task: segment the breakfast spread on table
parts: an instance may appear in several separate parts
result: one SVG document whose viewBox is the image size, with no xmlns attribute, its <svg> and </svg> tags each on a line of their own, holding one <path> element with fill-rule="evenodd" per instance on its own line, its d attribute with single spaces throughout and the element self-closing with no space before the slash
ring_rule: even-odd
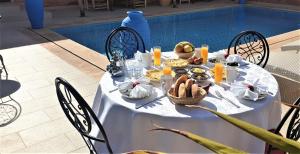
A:
<svg viewBox="0 0 300 154">
<path fill-rule="evenodd" d="M 177 43 L 174 49 L 175 54 L 177 54 L 179 58 L 167 58 L 161 61 L 161 48 L 156 45 L 155 56 L 153 53 L 154 66 L 144 71 L 144 74 L 140 72 L 135 72 L 140 67 L 138 62 L 131 70 L 124 71 L 130 73 L 134 72 L 134 75 L 127 75 L 132 78 L 144 78 L 150 81 L 152 85 L 148 82 L 133 80 L 129 82 L 125 82 L 118 85 L 118 88 L 123 97 L 133 99 L 143 99 L 152 95 L 152 91 L 154 87 L 153 83 L 160 83 L 163 93 L 167 95 L 170 101 L 175 104 L 195 104 L 200 102 L 209 92 L 209 87 L 216 85 L 222 86 L 223 83 L 228 83 L 232 92 L 236 94 L 236 97 L 242 96 L 240 98 L 256 101 L 265 98 L 267 94 L 266 88 L 255 83 L 244 83 L 236 82 L 235 80 L 239 75 L 237 68 L 239 67 L 242 60 L 240 56 L 236 55 L 230 55 L 226 60 L 222 54 L 226 51 L 216 52 L 212 58 L 208 58 L 207 54 L 208 50 L 208 46 L 204 44 L 200 51 L 205 53 L 198 53 L 198 55 L 194 54 L 195 49 L 194 45 L 186 41 Z M 128 65 L 126 69 L 131 68 Z M 141 61 L 143 64 L 142 57 Z"/>
</svg>

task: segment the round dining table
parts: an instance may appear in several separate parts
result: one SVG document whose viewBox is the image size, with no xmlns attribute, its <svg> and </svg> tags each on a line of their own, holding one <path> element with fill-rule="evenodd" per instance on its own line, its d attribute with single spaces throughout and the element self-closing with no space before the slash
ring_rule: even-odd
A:
<svg viewBox="0 0 300 154">
<path fill-rule="evenodd" d="M 113 78 L 107 71 L 100 81 L 93 104 L 93 109 L 103 126 L 105 130 L 113 152 L 118 153 L 141 149 L 158 151 L 170 153 L 206 153 L 211 152 L 204 147 L 182 136 L 170 132 L 154 131 L 148 131 L 154 128 L 154 124 L 169 128 L 188 131 L 193 133 L 246 152 L 255 153 L 264 153 L 265 143 L 261 140 L 236 127 L 213 114 L 203 110 L 176 105 L 170 102 L 167 97 L 161 97 L 163 94 L 159 86 L 155 87 L 155 93 L 146 99 L 138 100 L 133 100 L 122 97 L 121 93 L 116 89 L 118 83 L 125 81 L 125 77 Z M 268 94 L 265 98 L 255 101 L 248 100 L 238 97 L 231 97 L 231 99 L 238 107 L 219 97 L 215 94 L 215 90 L 223 87 L 215 84 L 210 87 L 208 95 L 198 104 L 203 106 L 248 122 L 265 129 L 276 128 L 281 118 L 280 93 L 278 89 L 278 84 L 274 77 L 268 72 L 259 66 L 250 63 L 247 65 L 239 68 L 240 74 L 239 79 L 243 80 L 249 76 L 260 78 L 259 81 L 268 87 Z M 99 152 L 107 152 L 104 144 L 97 142 L 93 144 Z M 91 135 L 101 136 L 100 131 L 94 130 Z M 140 105 L 148 102 L 154 99 L 158 99 L 150 103 L 137 109 Z M 229 90 L 225 88 L 226 94 L 230 94 Z"/>
</svg>

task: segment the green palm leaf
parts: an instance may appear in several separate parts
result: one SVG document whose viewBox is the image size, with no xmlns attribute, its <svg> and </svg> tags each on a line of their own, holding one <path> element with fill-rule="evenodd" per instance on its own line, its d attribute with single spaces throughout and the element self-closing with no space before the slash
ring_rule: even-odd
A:
<svg viewBox="0 0 300 154">
<path fill-rule="evenodd" d="M 163 131 L 167 131 L 175 133 L 183 136 L 187 138 L 192 140 L 197 143 L 218 154 L 227 154 L 232 153 L 239 154 L 243 154 L 247 153 L 222 144 L 206 138 L 199 136 L 189 132 L 177 130 L 175 129 L 170 129 L 162 127 L 155 125 L 157 127 L 151 130 L 152 131 L 160 130 Z"/>
<path fill-rule="evenodd" d="M 285 138 L 270 132 L 262 128 L 261 128 L 249 123 L 238 119 L 221 113 L 202 106 L 186 105 L 187 107 L 198 108 L 208 111 L 216 115 L 226 121 L 232 124 L 249 133 L 259 138 L 277 148 L 284 151 L 291 153 L 299 153 L 300 151 L 300 143 L 297 142 L 293 140 Z"/>
</svg>

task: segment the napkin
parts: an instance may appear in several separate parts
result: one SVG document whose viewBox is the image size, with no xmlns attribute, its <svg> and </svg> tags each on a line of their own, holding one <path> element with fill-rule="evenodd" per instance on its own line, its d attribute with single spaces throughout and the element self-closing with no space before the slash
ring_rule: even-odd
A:
<svg viewBox="0 0 300 154">
<path fill-rule="evenodd" d="M 259 81 L 261 80 L 258 78 L 249 78 L 244 81 L 240 82 L 236 82 L 232 83 L 230 90 L 237 96 L 241 96 L 243 98 L 251 100 L 256 101 L 258 100 L 259 96 L 268 94 L 267 93 L 267 89 L 269 89 L 261 83 Z"/>
<path fill-rule="evenodd" d="M 231 63 L 235 62 L 240 63 L 242 61 L 242 57 L 241 56 L 236 54 L 231 54 L 233 55 L 230 55 L 227 57 L 226 62 Z"/>
<path fill-rule="evenodd" d="M 126 95 L 131 98 L 143 98 L 151 95 L 153 87 L 150 85 L 149 84 L 150 81 L 148 79 L 144 78 L 139 78 L 139 79 L 127 82 L 120 83 L 118 86 L 119 92 L 125 95 Z"/>
<path fill-rule="evenodd" d="M 139 84 L 135 86 L 131 91 L 129 97 L 132 98 L 144 98 L 150 96 L 152 92 L 152 87 L 151 85 L 143 84 Z"/>
<path fill-rule="evenodd" d="M 225 60 L 225 56 L 227 53 L 227 51 L 225 50 L 220 50 L 212 53 L 210 53 L 210 57 L 208 58 L 213 59 L 215 59 L 213 58 L 220 60 Z"/>
<path fill-rule="evenodd" d="M 134 59 L 140 62 L 142 61 L 142 56 L 141 58 L 142 53 L 138 50 L 134 55 Z"/>
</svg>

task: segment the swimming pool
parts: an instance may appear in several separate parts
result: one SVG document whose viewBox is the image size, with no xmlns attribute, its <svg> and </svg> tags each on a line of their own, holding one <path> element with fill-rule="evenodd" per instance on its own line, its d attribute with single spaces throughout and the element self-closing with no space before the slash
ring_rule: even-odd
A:
<svg viewBox="0 0 300 154">
<path fill-rule="evenodd" d="M 151 34 L 151 45 L 160 45 L 164 51 L 169 51 L 173 49 L 177 42 L 183 41 L 185 40 L 191 42 L 196 46 L 199 46 L 204 43 L 210 45 L 210 51 L 215 51 L 226 48 L 233 37 L 243 30 L 254 30 L 259 32 L 268 37 L 280 34 L 300 28 L 300 12 L 288 11 L 261 7 L 243 6 L 222 8 L 205 11 L 201 11 L 188 13 L 183 13 L 163 16 L 147 17 L 150 26 Z M 121 21 L 114 22 L 82 25 L 78 26 L 67 27 L 52 29 L 56 32 L 79 43 L 103 54 L 105 54 L 105 41 L 110 32 L 121 25 Z"/>
</svg>

